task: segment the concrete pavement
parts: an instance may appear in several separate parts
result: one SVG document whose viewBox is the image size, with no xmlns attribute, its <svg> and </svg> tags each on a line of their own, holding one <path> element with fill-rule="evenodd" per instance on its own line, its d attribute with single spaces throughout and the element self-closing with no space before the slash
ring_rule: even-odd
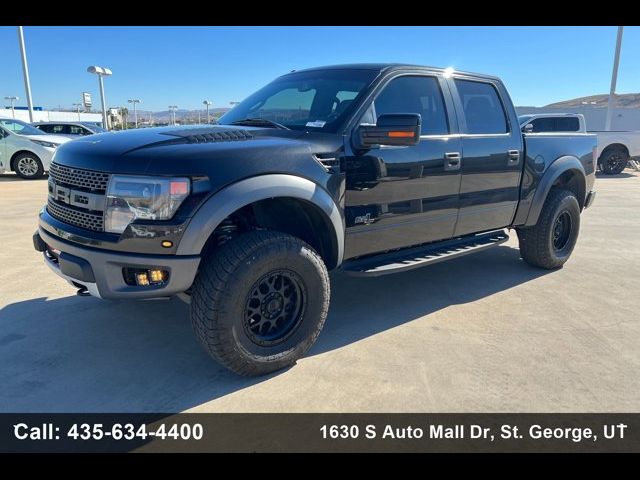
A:
<svg viewBox="0 0 640 480">
<path fill-rule="evenodd" d="M 203 352 L 192 335 L 187 308 L 180 300 L 141 302 L 111 302 L 75 296 L 73 289 L 50 272 L 30 243 L 38 211 L 46 200 L 46 180 L 25 182 L 9 174 L 0 177 L 0 412 L 198 411 L 237 412 L 543 412 L 548 411 L 631 412 L 640 410 L 640 297 L 635 293 L 640 275 L 640 174 L 628 171 L 615 177 L 598 177 L 596 204 L 583 215 L 581 234 L 574 255 L 562 270 L 549 272 L 533 269 L 520 261 L 515 233 L 507 244 L 485 252 L 403 274 L 371 279 L 355 279 L 339 274 L 332 275 L 333 300 L 325 329 L 311 352 L 292 369 L 258 379 L 240 378 L 221 368 Z"/>
</svg>

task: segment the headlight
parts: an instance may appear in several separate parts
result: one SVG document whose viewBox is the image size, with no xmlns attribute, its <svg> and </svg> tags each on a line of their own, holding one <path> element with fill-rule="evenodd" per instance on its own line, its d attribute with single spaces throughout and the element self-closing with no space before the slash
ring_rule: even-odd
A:
<svg viewBox="0 0 640 480">
<path fill-rule="evenodd" d="M 57 148 L 60 144 L 46 141 L 41 140 L 29 139 L 33 142 L 44 147 L 53 148 L 53 149 Z"/>
<path fill-rule="evenodd" d="M 190 181 L 186 178 L 174 178 L 112 175 L 107 192 L 107 201 L 105 215 L 105 230 L 114 233 L 122 233 L 130 223 L 137 219 L 160 220 L 166 220 L 171 219 L 183 201 L 190 194 Z"/>
</svg>

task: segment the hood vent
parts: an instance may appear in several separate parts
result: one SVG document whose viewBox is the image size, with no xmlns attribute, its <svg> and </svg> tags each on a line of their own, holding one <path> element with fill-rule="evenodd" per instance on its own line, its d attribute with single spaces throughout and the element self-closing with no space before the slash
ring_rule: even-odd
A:
<svg viewBox="0 0 640 480">
<path fill-rule="evenodd" d="M 188 143 L 206 143 L 225 142 L 251 140 L 253 137 L 249 131 L 240 129 L 210 129 L 188 129 L 177 131 L 168 132 L 165 134 L 173 136 L 180 137 Z"/>
</svg>

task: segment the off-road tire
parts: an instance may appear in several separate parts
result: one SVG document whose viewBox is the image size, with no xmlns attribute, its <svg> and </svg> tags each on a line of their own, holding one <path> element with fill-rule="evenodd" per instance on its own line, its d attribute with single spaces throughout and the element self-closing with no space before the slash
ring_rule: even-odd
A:
<svg viewBox="0 0 640 480">
<path fill-rule="evenodd" d="M 580 207 L 575 194 L 571 191 L 564 189 L 553 188 L 548 196 L 535 226 L 517 229 L 521 257 L 529 264 L 536 267 L 547 269 L 555 269 L 561 267 L 569 258 L 575 246 L 578 237 L 580 224 Z M 566 214 L 570 219 L 570 227 L 566 243 L 560 248 L 554 247 L 554 229 L 561 216 L 566 223 Z"/>
<path fill-rule="evenodd" d="M 323 327 L 328 311 L 330 295 L 330 283 L 326 267 L 320 256 L 307 244 L 298 238 L 279 232 L 262 230 L 242 234 L 204 256 L 192 289 L 191 308 L 191 319 L 193 328 L 200 342 L 213 358 L 235 373 L 247 376 L 263 375 L 293 365 L 314 343 Z M 295 280 L 303 306 L 295 317 L 299 319 L 291 331 L 273 343 L 259 343 L 251 329 L 248 307 L 256 292 L 255 285 L 262 285 L 262 279 L 272 280 L 272 275 L 288 275 Z M 287 294 L 287 290 L 281 290 L 283 298 Z M 272 328 L 268 322 L 263 326 Z"/>
<path fill-rule="evenodd" d="M 605 150 L 601 156 L 599 163 L 602 172 L 607 175 L 614 175 L 622 173 L 628 163 L 629 157 L 625 149 L 618 147 L 613 147 Z"/>
<path fill-rule="evenodd" d="M 13 160 L 13 168 L 16 174 L 22 178 L 27 180 L 31 180 L 41 178 L 44 174 L 44 167 L 39 157 L 32 153 L 24 152 L 17 155 Z"/>
</svg>

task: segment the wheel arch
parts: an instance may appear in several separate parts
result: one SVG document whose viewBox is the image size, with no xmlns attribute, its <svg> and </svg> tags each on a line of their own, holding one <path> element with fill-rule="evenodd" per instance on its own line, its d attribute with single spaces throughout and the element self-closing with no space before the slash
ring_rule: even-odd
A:
<svg viewBox="0 0 640 480">
<path fill-rule="evenodd" d="M 285 174 L 267 174 L 241 180 L 224 188 L 210 197 L 198 210 L 187 227 L 178 247 L 177 255 L 200 255 L 219 225 L 230 216 L 250 206 L 257 207 L 261 220 L 268 227 L 298 236 L 317 249 L 330 270 L 341 264 L 344 250 L 344 222 L 339 209 L 328 192 L 314 182 L 298 176 Z M 300 234 L 300 229 L 306 224 L 313 235 Z M 282 209 L 286 209 L 286 220 L 283 220 Z"/>
<path fill-rule="evenodd" d="M 586 197 L 586 176 L 583 165 L 577 157 L 571 156 L 563 156 L 553 162 L 542 177 L 536 190 L 525 224 L 525 226 L 532 226 L 536 224 L 546 200 L 552 188 L 556 186 L 562 186 L 574 192 L 578 201 L 581 210 L 583 209 Z"/>
</svg>

